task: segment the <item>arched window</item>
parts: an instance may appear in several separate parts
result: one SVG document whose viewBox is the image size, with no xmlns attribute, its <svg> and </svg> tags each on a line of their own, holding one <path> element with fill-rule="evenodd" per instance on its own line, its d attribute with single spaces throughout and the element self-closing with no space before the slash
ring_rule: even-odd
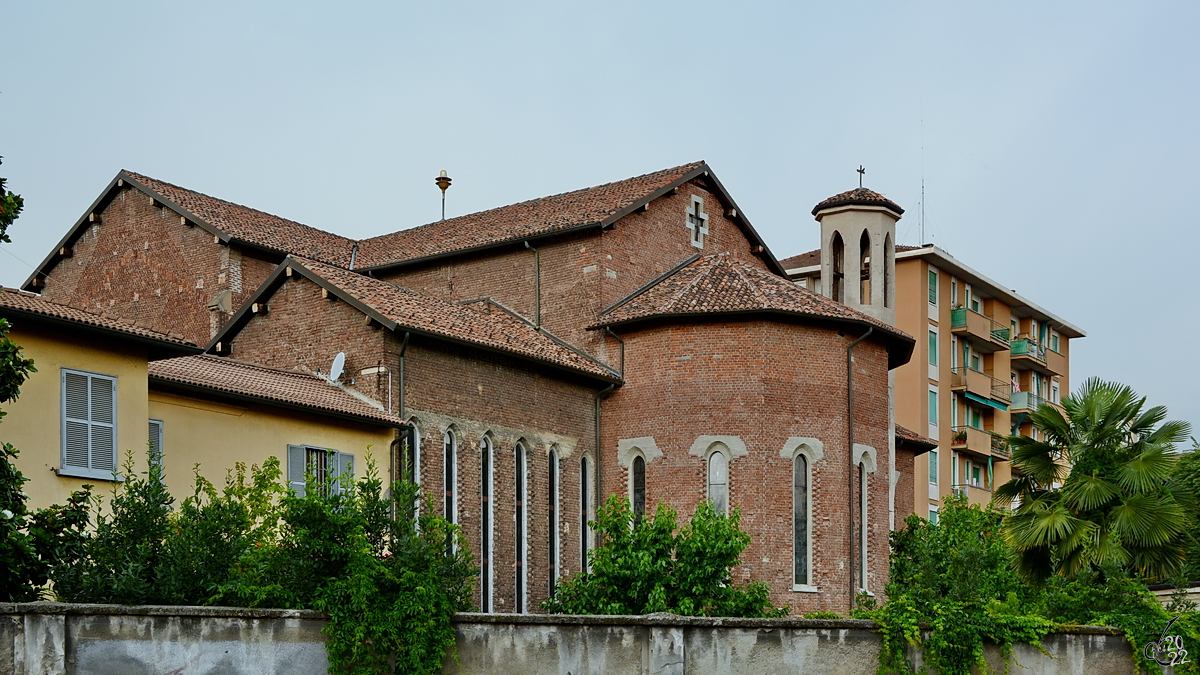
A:
<svg viewBox="0 0 1200 675">
<path fill-rule="evenodd" d="M 447 429 L 444 436 L 444 517 L 450 524 L 457 524 L 456 484 L 457 474 L 457 439 L 453 429 Z M 454 551 L 454 541 L 451 537 L 448 549 Z"/>
<path fill-rule="evenodd" d="M 631 471 L 632 493 L 632 504 L 635 522 L 640 522 L 645 515 L 646 509 L 646 478 L 645 474 L 646 468 L 645 459 L 640 455 L 636 455 L 633 460 Z"/>
<path fill-rule="evenodd" d="M 867 590 L 867 568 L 868 560 L 867 537 L 867 510 L 868 506 L 866 486 L 867 472 L 865 465 L 859 462 L 858 467 L 859 515 L 858 522 L 859 536 L 859 585 L 862 590 Z"/>
<path fill-rule="evenodd" d="M 480 607 L 483 612 L 492 612 L 493 592 L 493 549 L 494 527 L 493 497 L 494 457 L 492 439 L 485 435 L 480 443 L 481 459 L 481 507 L 480 511 L 481 529 L 481 546 L 480 567 L 481 579 L 480 588 L 481 598 Z"/>
<path fill-rule="evenodd" d="M 884 307 L 891 307 L 892 303 L 891 297 L 894 293 L 892 286 L 893 282 L 890 271 L 894 269 L 894 249 L 890 233 L 885 235 L 884 248 L 884 265 L 882 270 L 883 282 L 883 303 Z"/>
<path fill-rule="evenodd" d="M 585 573 L 589 570 L 590 528 L 589 524 L 591 489 L 591 469 L 589 459 L 585 456 L 580 459 L 580 547 L 581 552 L 580 569 Z"/>
<path fill-rule="evenodd" d="M 728 468 L 728 458 L 719 450 L 714 450 L 710 455 L 708 461 L 708 498 L 718 512 L 727 514 L 729 501 Z"/>
<path fill-rule="evenodd" d="M 556 446 L 552 446 L 549 453 L 548 462 L 548 539 L 549 595 L 553 597 L 559 570 L 559 465 L 558 450 Z"/>
<path fill-rule="evenodd" d="M 832 276 L 830 288 L 832 298 L 839 302 L 844 302 L 844 244 L 839 232 L 835 232 L 831 243 L 832 267 Z"/>
<path fill-rule="evenodd" d="M 419 485 L 420 481 L 420 431 L 415 418 L 410 420 L 401 445 L 401 475 L 403 479 L 415 485 Z"/>
<path fill-rule="evenodd" d="M 860 268 L 859 272 L 860 280 L 860 303 L 866 305 L 871 304 L 871 241 L 868 232 L 864 229 L 861 236 L 859 244 L 860 248 Z"/>
<path fill-rule="evenodd" d="M 515 447 L 514 453 L 515 469 L 514 473 L 515 485 L 514 495 L 515 507 L 516 536 L 515 541 L 516 560 L 515 589 L 515 611 L 519 613 L 525 613 L 527 544 L 526 503 L 527 478 L 526 473 L 526 454 L 524 444 L 518 443 Z"/>
<path fill-rule="evenodd" d="M 810 501 L 809 460 L 804 454 L 797 453 L 793 461 L 793 513 L 794 535 L 794 586 L 810 586 Z"/>
</svg>

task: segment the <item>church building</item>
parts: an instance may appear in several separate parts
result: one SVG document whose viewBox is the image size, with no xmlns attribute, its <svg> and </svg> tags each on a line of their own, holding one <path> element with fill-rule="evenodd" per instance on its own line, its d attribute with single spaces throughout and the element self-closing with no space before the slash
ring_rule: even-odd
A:
<svg viewBox="0 0 1200 675">
<path fill-rule="evenodd" d="M 116 176 L 23 285 L 43 299 L 181 338 L 204 355 L 163 355 L 156 369 L 203 379 L 219 363 L 315 377 L 397 421 L 385 459 L 385 478 L 414 477 L 439 513 L 460 525 L 481 570 L 477 604 L 483 612 L 532 612 L 562 578 L 584 570 L 595 539 L 587 524 L 607 495 L 626 496 L 640 513 L 669 502 L 685 520 L 707 498 L 721 510 L 740 509 L 742 526 L 753 538 L 734 579 L 768 581 L 773 602 L 799 613 L 817 610 L 847 612 L 859 591 L 881 594 L 887 580 L 888 535 L 913 508 L 913 459 L 935 443 L 894 425 L 892 373 L 912 355 L 915 340 L 895 327 L 895 224 L 904 210 L 876 192 L 859 188 L 817 204 L 825 294 L 795 285 L 707 164 L 698 162 L 616 182 L 461 216 L 362 240 L 354 240 L 125 170 Z M 281 439 L 274 447 L 245 447 L 246 462 L 271 453 L 287 461 L 290 481 L 321 458 L 323 446 Z M 159 424 L 164 452 L 170 458 L 173 434 L 195 432 Z"/>
</svg>

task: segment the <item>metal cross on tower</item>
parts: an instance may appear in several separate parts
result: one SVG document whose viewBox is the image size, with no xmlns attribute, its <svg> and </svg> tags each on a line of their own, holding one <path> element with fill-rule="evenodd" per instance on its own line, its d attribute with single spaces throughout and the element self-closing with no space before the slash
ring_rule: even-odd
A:
<svg viewBox="0 0 1200 675">
<path fill-rule="evenodd" d="M 863 177 L 865 173 L 865 169 L 861 164 L 857 171 L 860 175 L 859 181 L 860 183 L 859 187 L 862 188 L 863 186 Z"/>
</svg>

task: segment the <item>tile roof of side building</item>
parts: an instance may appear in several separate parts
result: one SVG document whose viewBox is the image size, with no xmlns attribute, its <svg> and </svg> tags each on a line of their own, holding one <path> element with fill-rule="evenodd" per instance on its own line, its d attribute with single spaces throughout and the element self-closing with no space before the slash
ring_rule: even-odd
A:
<svg viewBox="0 0 1200 675">
<path fill-rule="evenodd" d="M 781 265 L 789 272 L 793 270 L 816 266 L 820 264 L 820 259 L 821 249 L 816 249 L 780 260 Z M 895 245 L 895 253 L 905 252 L 918 249 L 919 247 L 904 245 Z"/>
<path fill-rule="evenodd" d="M 505 311 L 456 303 L 424 295 L 359 273 L 316 261 L 293 256 L 283 262 L 273 277 L 263 284 L 263 288 L 270 286 L 279 273 L 289 265 L 313 275 L 314 281 L 322 280 L 383 322 L 393 324 L 396 330 L 410 329 L 429 335 L 541 362 L 611 382 L 620 380 L 616 372 Z M 247 310 L 252 302 L 261 302 L 259 289 L 209 345 L 228 339 L 225 335 L 240 328 L 248 318 Z"/>
<path fill-rule="evenodd" d="M 895 428 L 895 437 L 899 440 L 928 449 L 933 449 L 938 447 L 938 442 L 923 436 L 896 423 Z"/>
<path fill-rule="evenodd" d="M 0 287 L 0 313 L 7 309 L 15 312 L 48 319 L 79 324 L 93 328 L 119 333 L 138 338 L 161 342 L 182 347 L 198 347 L 183 336 L 157 331 L 137 325 L 125 319 L 98 313 L 43 298 L 37 295 L 16 289 Z"/>
<path fill-rule="evenodd" d="M 714 314 L 782 313 L 823 320 L 868 326 L 884 334 L 904 352 L 900 364 L 908 360 L 914 341 L 912 337 L 885 323 L 771 273 L 732 259 L 728 253 L 701 257 L 696 256 L 631 294 L 605 311 L 592 328 L 625 324 L 657 317 Z"/>
<path fill-rule="evenodd" d="M 313 374 L 294 371 L 282 370 L 210 355 L 196 355 L 156 361 L 149 364 L 148 373 L 151 382 L 192 391 L 199 390 L 236 398 L 258 400 L 290 408 L 315 411 L 343 418 L 350 418 L 398 427 L 403 425 L 403 421 L 363 395 L 349 391 Z"/>
<path fill-rule="evenodd" d="M 642 201 L 704 170 L 706 166 L 702 160 L 632 178 L 465 215 L 364 240 L 360 244 L 357 268 L 377 267 L 400 261 L 434 256 L 578 228 L 597 225 L 622 215 Z"/>
</svg>

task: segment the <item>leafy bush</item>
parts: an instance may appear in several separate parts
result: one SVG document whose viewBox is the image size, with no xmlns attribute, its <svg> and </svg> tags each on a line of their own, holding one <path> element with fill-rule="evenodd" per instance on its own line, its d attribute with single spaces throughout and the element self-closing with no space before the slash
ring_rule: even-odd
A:
<svg viewBox="0 0 1200 675">
<path fill-rule="evenodd" d="M 718 513 L 708 501 L 702 501 L 690 523 L 677 534 L 676 511 L 660 503 L 652 518 L 635 519 L 627 500 L 612 496 L 599 510 L 593 526 L 605 543 L 592 552 L 590 572 L 580 574 L 558 585 L 555 595 L 542 603 L 542 609 L 553 613 L 631 615 L 665 612 L 691 616 L 724 616 L 755 617 L 786 616 L 788 609 L 770 606 L 768 585 L 761 581 L 742 586 L 733 585 L 730 569 L 740 563 L 740 556 L 751 538 L 739 528 L 739 513 L 737 509 L 730 515 Z"/>
</svg>

